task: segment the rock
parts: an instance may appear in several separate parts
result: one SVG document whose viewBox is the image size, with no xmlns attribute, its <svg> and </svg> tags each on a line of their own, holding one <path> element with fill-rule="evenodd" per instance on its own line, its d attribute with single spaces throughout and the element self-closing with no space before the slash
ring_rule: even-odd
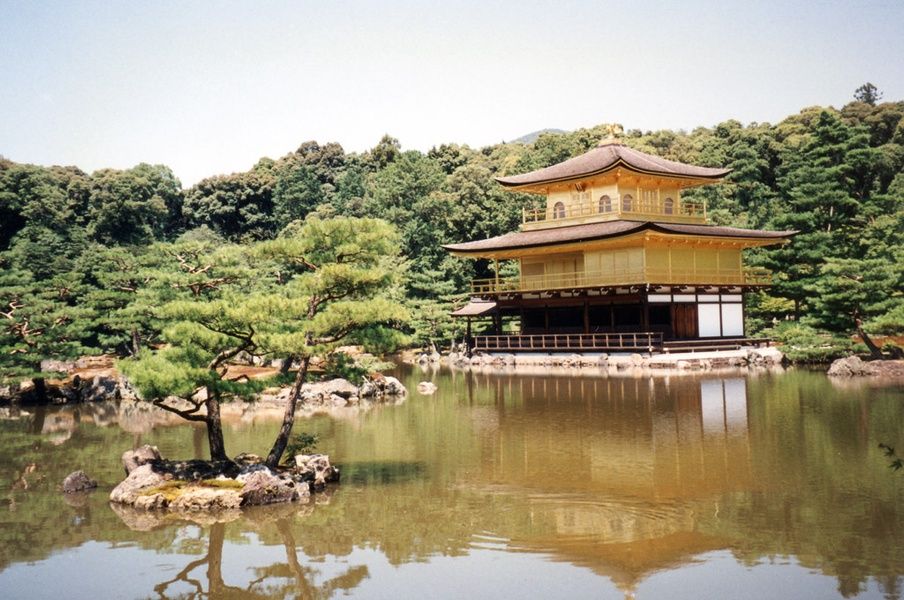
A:
<svg viewBox="0 0 904 600">
<path fill-rule="evenodd" d="M 417 359 L 417 363 L 421 365 L 425 365 L 429 363 L 431 361 L 430 360 L 427 354 L 423 353 L 419 355 Z"/>
<path fill-rule="evenodd" d="M 160 460 L 161 456 L 156 446 L 144 445 L 136 449 L 124 452 L 121 458 L 123 466 L 127 475 L 131 473 L 136 468 L 140 466 L 156 460 Z"/>
<path fill-rule="evenodd" d="M 465 355 L 461 355 L 453 361 L 453 365 L 459 368 L 469 367 L 471 363 L 469 358 Z"/>
<path fill-rule="evenodd" d="M 335 394 L 331 394 L 329 400 L 331 405 L 337 407 L 343 407 L 348 404 L 348 400 L 340 395 Z"/>
<path fill-rule="evenodd" d="M 428 381 L 423 381 L 417 384 L 417 389 L 418 393 L 425 395 L 429 395 L 435 393 L 438 387 L 433 383 Z"/>
<path fill-rule="evenodd" d="M 644 362 L 643 358 L 640 354 L 634 353 L 629 356 L 630 361 L 633 366 L 642 366 Z"/>
<path fill-rule="evenodd" d="M 831 365 L 827 373 L 828 376 L 841 377 L 862 376 L 870 374 L 870 370 L 867 363 L 866 363 L 856 356 L 850 356 L 837 359 Z"/>
<path fill-rule="evenodd" d="M 235 479 L 243 484 L 240 494 L 242 505 L 260 505 L 294 501 L 297 497 L 296 485 L 293 480 L 280 477 L 267 468 L 241 474 Z"/>
<path fill-rule="evenodd" d="M 582 364 L 583 360 L 583 356 L 579 354 L 571 354 L 563 359 L 562 362 L 563 366 L 572 367 L 578 367 Z"/>
<path fill-rule="evenodd" d="M 379 388 L 374 382 L 370 381 L 366 381 L 359 387 L 358 391 L 358 395 L 362 398 L 371 398 L 375 396 L 379 393 Z"/>
<path fill-rule="evenodd" d="M 62 491 L 67 494 L 86 490 L 96 488 L 98 483 L 94 480 L 90 479 L 88 475 L 82 470 L 78 470 L 71 473 L 66 477 L 62 483 Z"/>
<path fill-rule="evenodd" d="M 307 383 L 303 385 L 301 393 L 301 398 L 308 402 L 320 403 L 329 401 L 331 395 L 336 395 L 346 399 L 354 395 L 359 395 L 359 388 L 347 380 L 340 378 L 336 378 L 331 380 L 321 382 Z"/>
<path fill-rule="evenodd" d="M 394 396 L 403 396 L 407 395 L 407 390 L 401 382 L 396 377 L 387 376 L 385 379 L 385 386 L 384 391 L 387 395 Z"/>
<path fill-rule="evenodd" d="M 239 488 L 223 487 L 212 487 L 201 485 L 188 485 L 168 504 L 172 510 L 193 512 L 198 511 L 219 511 L 239 508 L 242 503 L 242 497 Z"/>
<path fill-rule="evenodd" d="M 766 347 L 764 348 L 752 348 L 747 351 L 747 361 L 756 365 L 781 365 L 785 360 L 784 354 L 774 347 Z"/>
<path fill-rule="evenodd" d="M 150 464 L 144 464 L 133 469 L 126 478 L 111 491 L 110 500 L 114 502 L 128 504 L 143 508 L 158 508 L 166 505 L 166 500 L 162 494 L 158 493 L 150 495 L 143 493 L 162 484 L 166 481 L 164 476 L 154 471 Z"/>
<path fill-rule="evenodd" d="M 118 398 L 122 400 L 135 401 L 139 399 L 138 393 L 129 380 L 121 376 L 118 380 Z"/>
<path fill-rule="evenodd" d="M 483 360 L 482 356 L 478 355 L 477 355 L 470 357 L 470 364 L 473 366 L 479 366 L 483 364 Z"/>
<path fill-rule="evenodd" d="M 116 399 L 119 395 L 119 380 L 113 377 L 98 375 L 89 380 L 81 380 L 77 388 L 79 399 L 83 402 L 93 402 L 111 399 Z"/>
<path fill-rule="evenodd" d="M 299 454 L 294 457 L 296 466 L 295 470 L 296 476 L 300 481 L 310 481 L 314 488 L 318 488 L 328 483 L 339 480 L 339 470 L 332 466 L 327 455 L 319 454 L 307 455 Z"/>
<path fill-rule="evenodd" d="M 170 461 L 161 459 L 149 462 L 155 471 L 169 476 L 173 479 L 184 481 L 198 481 L 222 477 L 233 478 L 241 472 L 241 467 L 232 461 L 228 460 L 222 461 L 214 461 L 195 459 L 180 461 Z"/>
<path fill-rule="evenodd" d="M 84 370 L 93 369 L 110 369 L 114 367 L 115 359 L 113 356 L 103 355 L 99 355 L 95 356 L 87 356 L 79 358 L 75 362 L 75 368 Z"/>
<path fill-rule="evenodd" d="M 233 357 L 231 362 L 234 364 L 249 366 L 252 366 L 254 363 L 254 356 L 246 351 L 241 351 Z"/>
<path fill-rule="evenodd" d="M 692 365 L 690 361 L 682 360 L 680 360 L 676 362 L 676 368 L 680 370 L 687 370 L 692 368 Z"/>
<path fill-rule="evenodd" d="M 430 353 L 427 358 L 430 363 L 439 363 L 441 359 L 441 355 L 436 350 L 432 350 L 434 351 Z"/>
<path fill-rule="evenodd" d="M 40 370 L 46 373 L 51 372 L 68 373 L 75 369 L 76 365 L 75 361 L 65 361 L 49 359 L 41 360 L 40 366 Z"/>
<path fill-rule="evenodd" d="M 236 464 L 242 467 L 246 467 L 251 466 L 263 464 L 264 459 L 258 455 L 251 453 L 242 452 L 233 459 Z M 239 473 L 246 471 L 243 468 Z"/>
</svg>

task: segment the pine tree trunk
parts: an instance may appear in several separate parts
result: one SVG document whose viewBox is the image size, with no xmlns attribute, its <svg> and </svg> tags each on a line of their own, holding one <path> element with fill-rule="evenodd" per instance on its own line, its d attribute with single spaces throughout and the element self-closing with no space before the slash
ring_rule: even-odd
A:
<svg viewBox="0 0 904 600">
<path fill-rule="evenodd" d="M 36 403 L 43 404 L 48 402 L 46 380 L 42 377 L 41 377 L 31 379 L 34 386 L 33 396 Z"/>
<path fill-rule="evenodd" d="M 265 463 L 269 468 L 274 469 L 278 466 L 280 460 L 288 444 L 290 434 L 294 425 L 295 412 L 302 387 L 306 377 L 310 361 L 310 356 L 305 356 L 302 360 L 290 395 L 286 404 L 283 422 L 268 456 Z"/>
<path fill-rule="evenodd" d="M 860 319 L 856 319 L 856 325 L 858 334 L 862 339 L 869 350 L 872 358 L 875 359 L 880 360 L 884 358 L 881 350 L 871 339 L 862 327 L 862 323 Z"/>
<path fill-rule="evenodd" d="M 140 342 L 140 338 L 138 334 L 137 330 L 134 326 L 131 331 L 131 336 L 132 354 L 136 355 L 140 352 L 141 346 Z"/>
<path fill-rule="evenodd" d="M 280 369 L 280 375 L 284 375 L 288 373 L 291 367 L 291 366 L 295 359 L 295 355 L 289 355 L 284 359 Z"/>
<path fill-rule="evenodd" d="M 205 405 L 207 411 L 206 422 L 211 460 L 229 460 L 226 454 L 220 412 L 219 394 L 208 389 L 208 395 Z"/>
</svg>

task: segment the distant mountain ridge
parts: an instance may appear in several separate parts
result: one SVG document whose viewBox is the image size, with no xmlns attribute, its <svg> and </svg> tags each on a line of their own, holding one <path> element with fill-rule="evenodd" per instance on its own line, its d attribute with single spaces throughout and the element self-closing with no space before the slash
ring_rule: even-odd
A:
<svg viewBox="0 0 904 600">
<path fill-rule="evenodd" d="M 563 134 L 568 133 L 568 131 L 554 128 L 547 128 L 532 132 L 510 141 L 509 143 L 522 144 L 533 144 L 542 134 Z"/>
</svg>

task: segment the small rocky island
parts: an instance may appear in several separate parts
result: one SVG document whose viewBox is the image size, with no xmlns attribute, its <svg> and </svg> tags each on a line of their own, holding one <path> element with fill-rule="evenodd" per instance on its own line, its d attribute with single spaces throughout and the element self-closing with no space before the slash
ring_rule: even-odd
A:
<svg viewBox="0 0 904 600">
<path fill-rule="evenodd" d="M 330 464 L 329 456 L 320 454 L 294 455 L 294 465 L 273 470 L 264 465 L 261 457 L 249 454 L 241 454 L 232 461 L 215 461 L 193 460 L 182 461 L 164 460 L 156 447 L 147 445 L 125 452 L 122 457 L 122 462 L 127 474 L 127 478 L 113 489 L 109 498 L 113 502 L 143 509 L 168 509 L 179 512 L 210 511 L 236 509 L 240 507 L 307 500 L 313 491 L 339 480 L 339 470 Z"/>
<path fill-rule="evenodd" d="M 244 452 L 231 460 L 166 460 L 156 447 L 146 445 L 122 454 L 122 461 L 127 477 L 114 488 L 110 495 L 111 502 L 137 509 L 167 510 L 182 513 L 227 511 L 249 506 L 308 501 L 314 491 L 323 490 L 326 485 L 339 482 L 340 470 L 331 464 L 329 455 L 295 453 L 288 464 L 274 468 L 268 467 L 262 457 Z M 305 384 L 302 389 L 300 411 L 323 406 L 355 406 L 363 408 L 379 401 L 399 401 L 407 395 L 407 389 L 394 377 L 379 376 L 366 381 L 359 387 L 343 379 Z M 274 391 L 260 398 L 263 404 L 278 403 L 284 391 Z"/>
</svg>

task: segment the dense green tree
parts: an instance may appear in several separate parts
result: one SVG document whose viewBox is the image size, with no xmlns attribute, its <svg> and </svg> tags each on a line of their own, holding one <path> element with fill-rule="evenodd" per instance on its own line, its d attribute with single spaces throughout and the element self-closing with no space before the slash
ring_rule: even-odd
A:
<svg viewBox="0 0 904 600">
<path fill-rule="evenodd" d="M 146 399 L 185 418 L 206 422 L 212 460 L 226 460 L 219 414 L 221 399 L 255 390 L 253 382 L 238 384 L 225 378 L 228 361 L 242 352 L 300 363 L 286 408 L 282 427 L 267 458 L 268 465 L 276 466 L 285 450 L 294 421 L 295 408 L 313 355 L 324 355 L 340 344 L 365 338 L 370 329 L 399 325 L 406 315 L 400 305 L 381 296 L 396 276 L 397 237 L 389 225 L 379 220 L 338 218 L 324 221 L 312 217 L 277 239 L 244 246 L 222 247 L 212 253 L 189 257 L 174 251 L 171 271 L 186 273 L 185 264 L 195 265 L 187 272 L 195 278 L 192 297 L 170 301 L 159 308 L 158 317 L 169 323 L 162 334 L 169 345 L 122 362 L 122 366 Z M 172 396 L 182 399 L 182 407 L 172 404 Z M 216 273 L 217 268 L 233 273 L 232 277 Z M 174 282 L 161 273 L 161 282 Z"/>
<path fill-rule="evenodd" d="M 0 343 L 0 382 L 6 383 L 29 379 L 33 380 L 36 400 L 45 400 L 44 378 L 55 373 L 43 371 L 41 364 L 44 359 L 71 360 L 94 352 L 85 342 L 90 335 L 89 325 L 91 321 L 90 309 L 77 304 L 75 300 L 80 283 L 76 273 L 59 274 L 48 280 L 37 280 L 27 271 L 8 267 L 0 256 Z"/>
<path fill-rule="evenodd" d="M 470 278 L 492 276 L 491 263 L 450 258 L 441 245 L 503 234 L 519 226 L 522 208 L 541 202 L 539 196 L 507 192 L 492 179 L 549 165 L 582 153 L 613 133 L 629 146 L 677 161 L 733 169 L 722 184 L 686 190 L 685 198 L 706 200 L 711 222 L 735 226 L 801 230 L 787 247 L 749 250 L 749 261 L 773 269 L 777 285 L 750 300 L 746 316 L 756 329 L 794 316 L 807 328 L 819 326 L 839 338 L 851 334 L 855 308 L 867 333 L 904 334 L 904 316 L 894 289 L 875 297 L 882 285 L 894 285 L 895 264 L 899 264 L 904 210 L 904 102 L 883 102 L 874 85 L 858 89 L 858 99 L 839 109 L 809 107 L 775 124 L 728 121 L 690 131 L 624 131 L 620 126 L 604 124 L 571 132 L 545 133 L 532 143 L 501 143 L 476 150 L 453 144 L 438 145 L 426 153 L 403 151 L 397 139 L 386 135 L 367 153 L 346 153 L 339 144 L 308 141 L 279 159 L 263 158 L 247 172 L 208 178 L 184 192 L 166 167 L 145 165 L 121 171 L 101 170 L 89 176 L 75 168 L 21 165 L 0 158 L 0 258 L 12 281 L 31 281 L 33 295 L 50 282 L 65 282 L 62 306 L 86 310 L 77 341 L 85 351 L 128 355 L 160 339 L 165 324 L 153 310 L 172 301 L 209 297 L 200 280 L 222 273 L 227 263 L 212 264 L 208 273 L 198 261 L 231 242 L 247 244 L 276 238 L 281 230 L 296 231 L 305 218 L 380 217 L 392 222 L 400 233 L 396 241 L 408 267 L 403 289 L 394 291 L 393 299 L 407 304 L 415 318 L 406 330 L 419 343 L 452 335 L 448 309 L 468 292 Z M 372 331 L 368 342 L 380 347 L 396 337 Z M 858 290 L 869 290 L 862 302 L 849 290 L 855 270 Z"/>
<path fill-rule="evenodd" d="M 169 168 L 161 165 L 140 164 L 134 168 L 122 171 L 110 169 L 101 170 L 91 176 L 88 234 L 96 241 L 109 245 L 145 244 L 155 240 L 161 240 L 181 227 L 183 197 L 180 183 Z"/>
<path fill-rule="evenodd" d="M 83 229 L 87 223 L 88 177 L 78 169 L 53 167 L 48 169 L 31 165 L 11 165 L 0 169 L 0 251 L 11 248 L 11 264 L 30 270 L 38 279 L 70 270 L 72 259 L 78 255 L 87 240 Z"/>
<path fill-rule="evenodd" d="M 278 224 L 283 226 L 294 220 L 302 220 L 312 211 L 326 201 L 326 196 L 319 180 L 313 168 L 303 164 L 287 167 L 277 178 L 273 196 L 275 219 Z"/>
<path fill-rule="evenodd" d="M 386 134 L 381 139 L 376 146 L 367 153 L 364 160 L 375 170 L 383 169 L 398 159 L 402 155 L 401 146 L 398 140 Z"/>
<path fill-rule="evenodd" d="M 268 239 L 277 233 L 278 227 L 274 214 L 273 193 L 275 178 L 272 171 L 259 169 L 251 172 L 211 177 L 200 182 L 187 191 L 183 211 L 187 226 L 193 228 L 205 225 L 218 234 L 231 241 Z"/>
<path fill-rule="evenodd" d="M 875 105 L 881 98 L 882 94 L 874 84 L 867 82 L 855 90 L 854 96 L 857 101 L 871 105 Z"/>
<path fill-rule="evenodd" d="M 801 231 L 794 242 L 771 252 L 767 264 L 780 273 L 774 292 L 795 302 L 797 316 L 809 297 L 809 291 L 820 277 L 823 261 L 829 257 L 848 258 L 856 236 L 854 225 L 862 218 L 863 201 L 871 186 L 870 158 L 876 154 L 868 145 L 868 136 L 863 130 L 847 126 L 834 114 L 824 110 L 816 120 L 812 134 L 806 136 L 799 147 L 789 147 L 783 157 L 784 168 L 778 184 L 784 196 L 784 203 L 769 224 L 775 228 Z"/>
</svg>

